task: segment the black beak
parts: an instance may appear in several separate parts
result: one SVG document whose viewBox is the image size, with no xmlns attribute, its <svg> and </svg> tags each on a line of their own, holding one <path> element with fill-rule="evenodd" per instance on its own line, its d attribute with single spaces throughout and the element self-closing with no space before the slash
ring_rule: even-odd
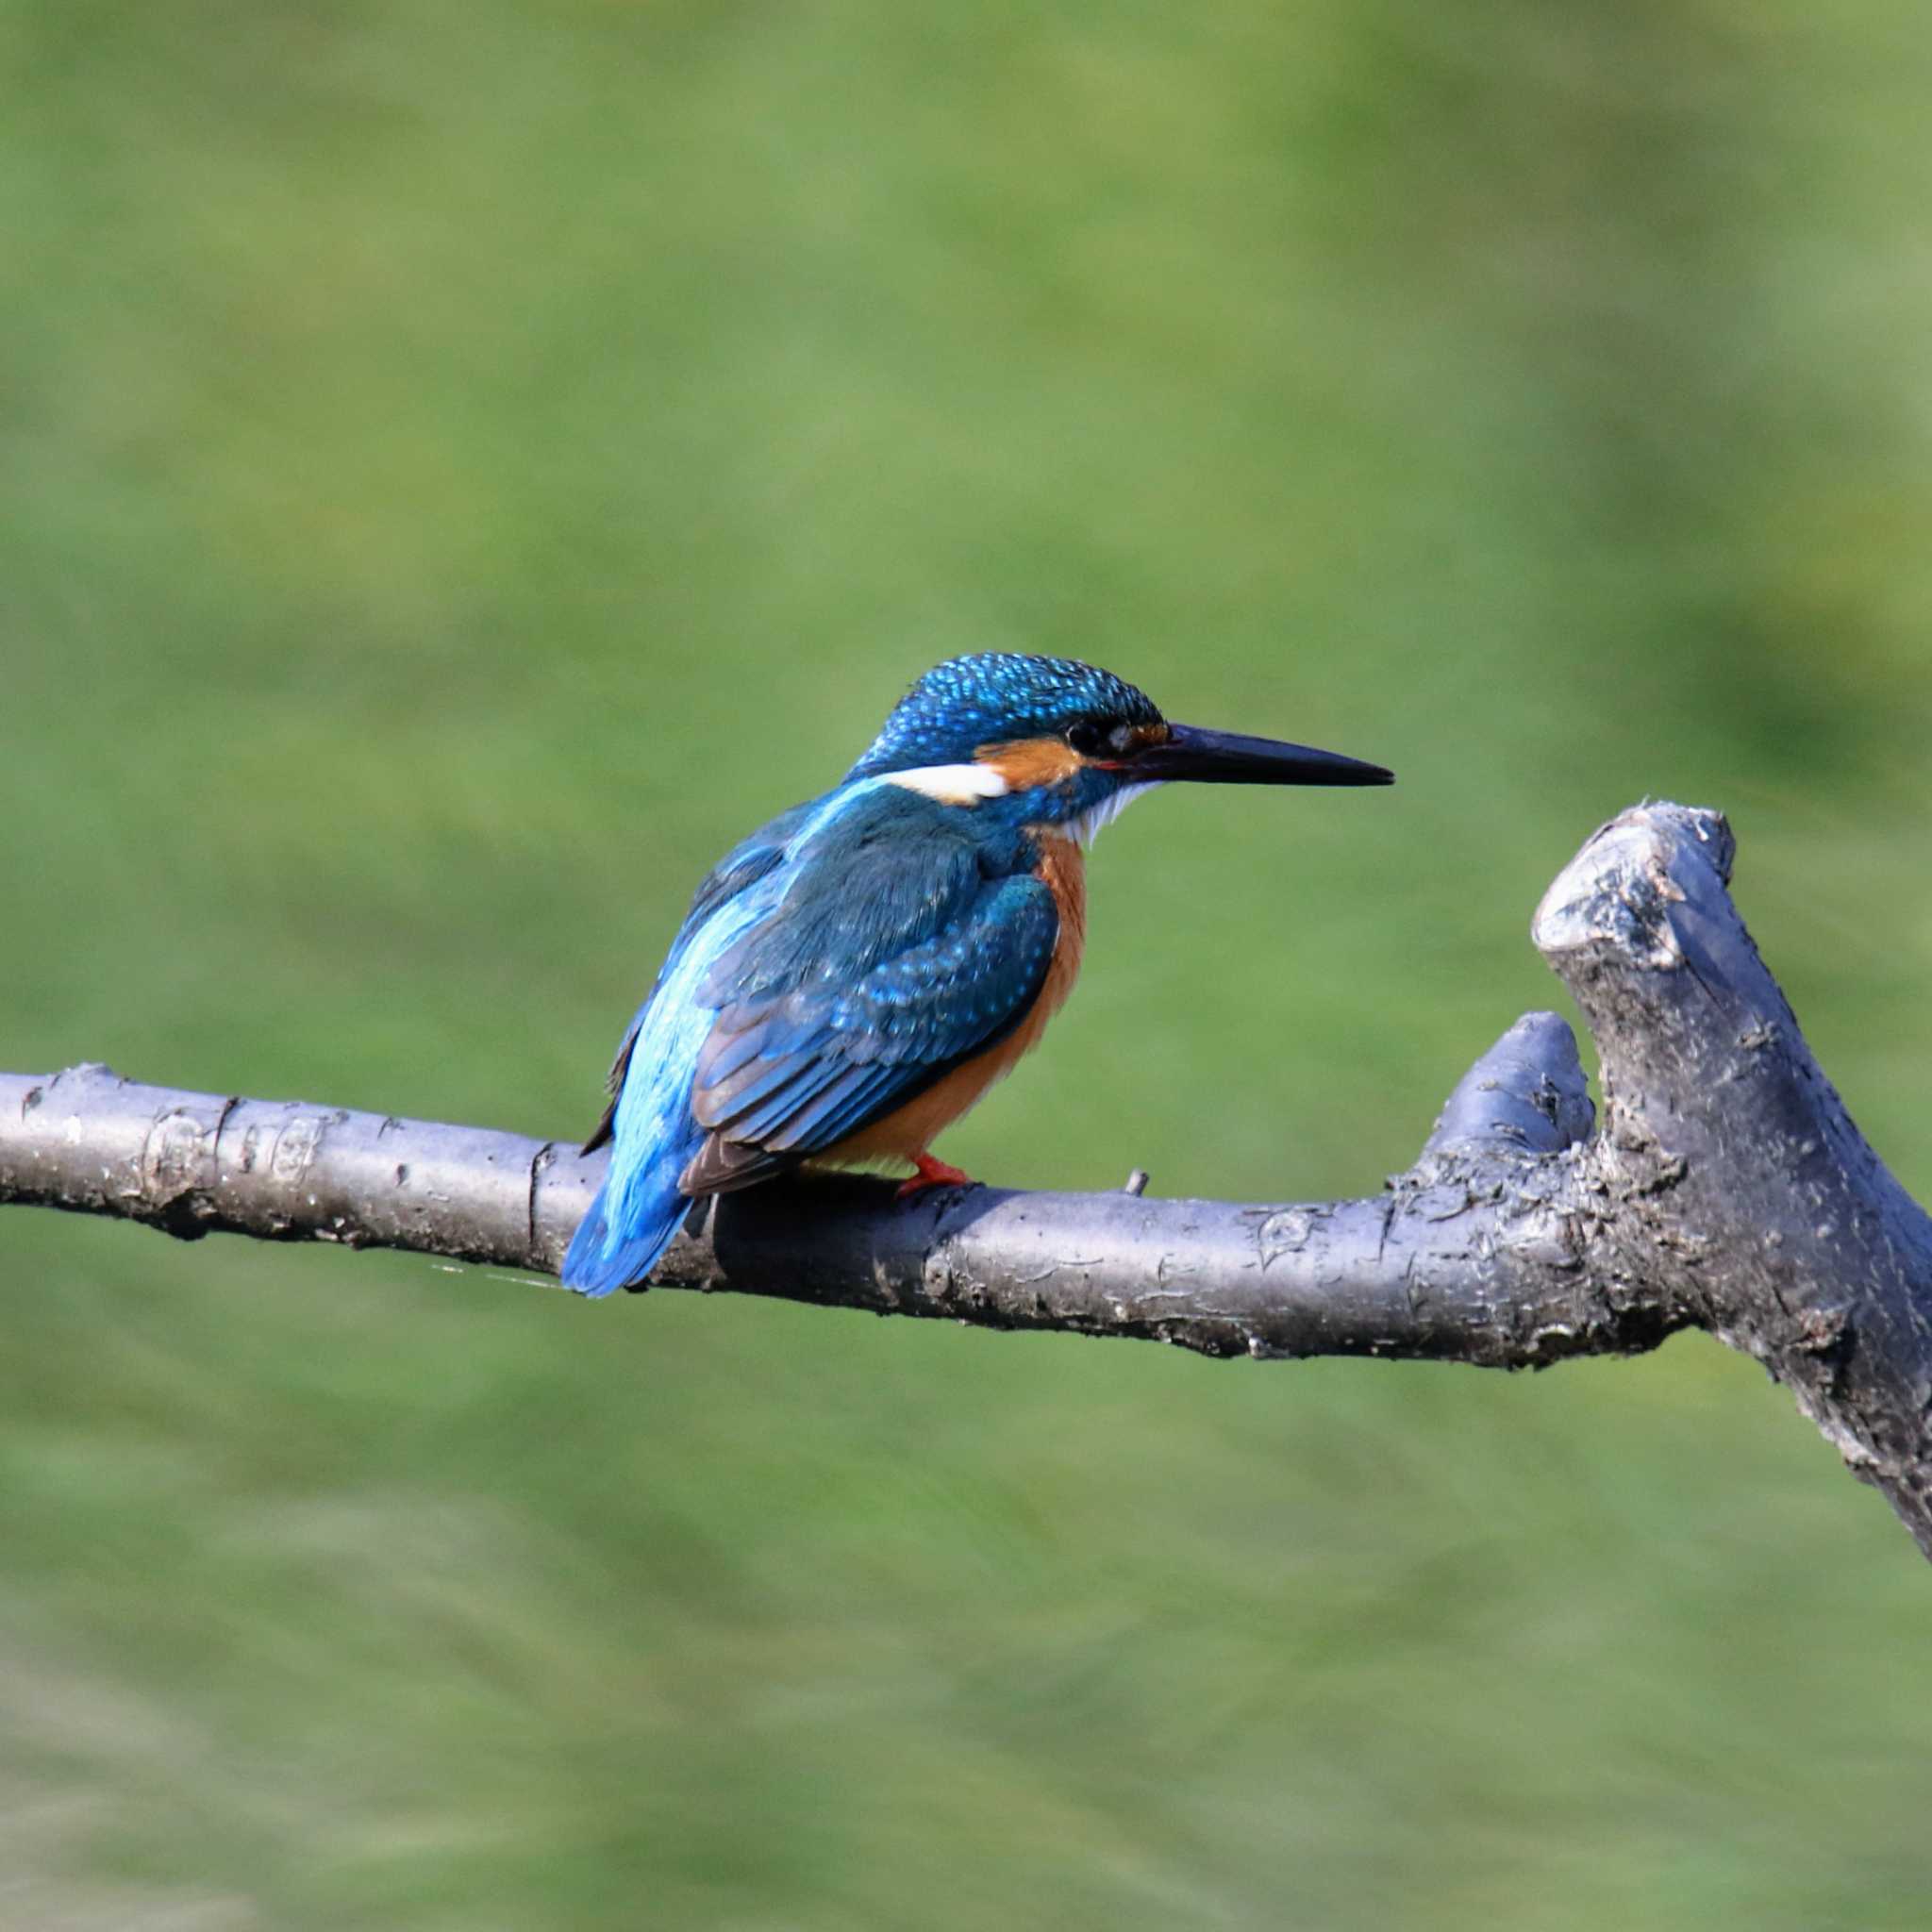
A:
<svg viewBox="0 0 1932 1932">
<path fill-rule="evenodd" d="M 1388 785 L 1395 775 L 1383 767 L 1348 757 L 1293 743 L 1174 724 L 1166 741 L 1145 745 L 1126 762 L 1132 771 L 1152 780 L 1187 780 L 1225 783 L 1347 786 Z"/>
</svg>

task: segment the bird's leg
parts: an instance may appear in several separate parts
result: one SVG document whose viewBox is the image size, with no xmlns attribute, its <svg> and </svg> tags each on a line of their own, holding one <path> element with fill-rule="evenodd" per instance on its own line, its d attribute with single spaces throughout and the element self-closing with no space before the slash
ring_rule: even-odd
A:
<svg viewBox="0 0 1932 1932">
<path fill-rule="evenodd" d="M 970 1176 L 956 1167 L 935 1158 L 928 1153 L 922 1153 L 912 1157 L 918 1173 L 898 1188 L 897 1198 L 905 1200 L 936 1186 L 971 1187 L 976 1185 Z"/>
</svg>

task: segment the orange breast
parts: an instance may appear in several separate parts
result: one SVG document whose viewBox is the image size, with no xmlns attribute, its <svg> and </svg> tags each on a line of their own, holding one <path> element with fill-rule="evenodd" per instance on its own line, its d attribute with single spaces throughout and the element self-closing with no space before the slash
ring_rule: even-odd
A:
<svg viewBox="0 0 1932 1932">
<path fill-rule="evenodd" d="M 891 1158 L 909 1160 L 927 1150 L 941 1132 L 969 1110 L 1040 1041 L 1047 1024 L 1067 999 L 1077 977 L 1084 949 L 1086 912 L 1084 853 L 1073 840 L 1044 833 L 1039 837 L 1042 857 L 1038 874 L 1053 892 L 1060 920 L 1056 949 L 1039 995 L 1018 1026 L 990 1050 L 959 1065 L 905 1107 L 858 1131 L 822 1158 L 843 1164 Z"/>
</svg>

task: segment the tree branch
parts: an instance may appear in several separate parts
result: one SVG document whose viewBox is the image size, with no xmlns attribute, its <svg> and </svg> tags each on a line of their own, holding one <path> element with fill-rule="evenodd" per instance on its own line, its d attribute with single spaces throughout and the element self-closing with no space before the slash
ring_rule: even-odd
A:
<svg viewBox="0 0 1932 1932">
<path fill-rule="evenodd" d="M 945 1189 L 901 1206 L 889 1183 L 816 1174 L 722 1198 L 699 1208 L 653 1277 L 656 1287 L 736 1291 L 990 1325 L 1158 1339 L 1219 1356 L 1368 1355 L 1537 1368 L 1574 1355 L 1641 1352 L 1682 1326 L 1701 1326 L 1764 1361 L 1862 1477 L 1878 1485 L 1932 1556 L 1932 1225 L 1865 1143 L 1822 1073 L 1727 896 L 1732 835 L 1717 814 L 1663 805 L 1636 808 L 1595 833 L 1549 891 L 1534 936 L 1588 1016 L 1604 1066 L 1606 1118 L 1597 1132 L 1571 1029 L 1548 1012 L 1519 1020 L 1463 1078 L 1416 1164 L 1374 1199 L 1283 1205 Z M 212 1231 L 401 1248 L 553 1274 L 602 1173 L 602 1157 L 487 1130 L 140 1086 L 96 1065 L 45 1077 L 0 1074 L 0 1199 L 133 1218 L 187 1239 Z"/>
</svg>

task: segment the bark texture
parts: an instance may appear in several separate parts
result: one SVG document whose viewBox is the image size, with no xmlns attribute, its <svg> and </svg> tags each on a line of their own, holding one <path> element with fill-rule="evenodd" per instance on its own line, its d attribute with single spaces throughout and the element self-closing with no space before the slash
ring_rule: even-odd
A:
<svg viewBox="0 0 1932 1932">
<path fill-rule="evenodd" d="M 1683 1326 L 1702 1326 L 1762 1361 L 1932 1556 L 1932 1224 L 1863 1141 L 1819 1068 L 1727 895 L 1733 839 L 1717 813 L 1657 804 L 1634 808 L 1596 832 L 1552 887 L 1534 923 L 1535 941 L 1587 1014 L 1603 1063 L 1605 1113 L 1596 1124 L 1570 1028 L 1548 1012 L 1520 1019 L 1458 1084 L 1417 1163 L 1374 1198 L 1324 1203 L 1247 1203 L 946 1189 L 900 1206 L 890 1184 L 848 1176 L 801 1176 L 705 1205 L 662 1261 L 654 1286 L 741 1292 L 978 1324 L 1162 1340 L 1219 1356 L 1368 1355 L 1538 1368 L 1574 1355 L 1641 1352 Z M 396 1247 L 553 1274 L 600 1176 L 603 1157 L 488 1130 L 137 1085 L 92 1064 L 49 1076 L 0 1074 L 0 1199 L 128 1217 L 189 1239 L 211 1231 Z"/>
</svg>

